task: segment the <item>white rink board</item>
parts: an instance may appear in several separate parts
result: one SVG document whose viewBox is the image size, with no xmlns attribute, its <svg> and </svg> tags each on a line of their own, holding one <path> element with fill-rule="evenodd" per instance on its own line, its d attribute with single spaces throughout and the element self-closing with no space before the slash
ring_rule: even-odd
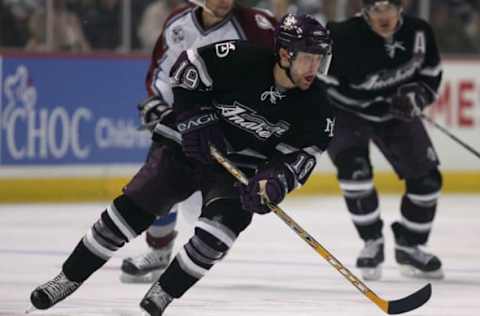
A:
<svg viewBox="0 0 480 316">
<path fill-rule="evenodd" d="M 181 299 L 174 302 L 164 316 L 377 316 L 386 315 L 369 301 L 278 219 L 274 214 L 263 216 L 256 216 L 253 223 L 239 239 L 226 259 L 214 267 L 212 271 Z M 57 204 L 53 205 L 0 205 L 0 286 L 0 316 L 20 316 L 28 305 L 29 292 L 40 283 L 55 275 L 70 251 L 99 215 L 106 204 Z M 445 266 L 446 280 L 433 282 L 433 296 L 425 306 L 408 314 L 414 316 L 478 316 L 480 309 L 478 295 L 480 291 L 480 232 L 479 195 L 465 196 L 442 196 L 429 249 L 441 256 Z M 145 249 L 143 238 L 139 238 L 123 249 L 102 269 L 69 298 L 48 311 L 36 312 L 31 316 L 140 316 L 139 302 L 149 285 L 126 285 L 118 282 L 120 261 L 123 256 L 138 254 Z M 282 204 L 283 208 L 357 275 L 353 263 L 361 245 L 340 196 L 327 198 L 291 199 Z M 385 226 L 384 231 L 387 244 L 383 281 L 367 283 L 375 292 L 386 299 L 398 299 L 423 286 L 426 281 L 406 279 L 400 276 L 393 259 L 392 235 L 387 225 L 398 216 L 398 197 L 381 197 Z M 179 220 L 180 236 L 177 248 L 189 237 L 192 227 L 181 214 Z"/>
</svg>

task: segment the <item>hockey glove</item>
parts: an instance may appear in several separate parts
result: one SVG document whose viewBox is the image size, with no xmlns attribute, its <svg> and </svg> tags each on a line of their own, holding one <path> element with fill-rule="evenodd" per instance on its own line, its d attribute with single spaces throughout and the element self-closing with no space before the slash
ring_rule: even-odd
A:
<svg viewBox="0 0 480 316">
<path fill-rule="evenodd" d="M 286 178 L 283 172 L 278 168 L 267 168 L 257 173 L 256 175 L 249 179 L 248 185 L 240 187 L 240 197 L 242 206 L 245 210 L 261 214 L 265 214 L 271 211 L 267 204 L 267 202 L 278 204 L 283 200 L 288 192 L 288 187 Z"/>
<path fill-rule="evenodd" d="M 223 132 L 219 125 L 219 120 L 216 114 L 211 111 L 197 111 L 193 112 L 181 113 L 177 119 L 177 127 L 182 136 L 182 147 L 184 152 L 187 157 L 192 158 L 206 164 L 213 163 L 214 161 L 210 154 L 210 145 L 215 146 L 219 151 L 223 153 L 226 151 L 226 147 L 223 135 Z"/>
<path fill-rule="evenodd" d="M 391 110 L 391 114 L 396 118 L 408 122 L 413 120 L 416 116 L 420 115 L 422 111 L 429 103 L 433 102 L 433 99 L 431 93 L 425 85 L 421 83 L 411 83 L 400 86 L 397 90 L 397 93 L 392 97 L 391 102 L 392 103 Z"/>
<path fill-rule="evenodd" d="M 172 112 L 172 108 L 162 98 L 158 96 L 150 96 L 139 104 L 137 107 L 139 111 L 140 119 L 143 129 L 153 130 L 157 123 L 160 123 L 166 116 Z"/>
</svg>

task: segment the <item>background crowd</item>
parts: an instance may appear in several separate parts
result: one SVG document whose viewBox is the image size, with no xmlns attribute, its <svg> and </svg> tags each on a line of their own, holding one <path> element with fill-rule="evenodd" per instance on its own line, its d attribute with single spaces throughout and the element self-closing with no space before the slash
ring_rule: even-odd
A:
<svg viewBox="0 0 480 316">
<path fill-rule="evenodd" d="M 120 52 L 143 51 L 150 51 L 162 29 L 162 25 L 170 12 L 179 6 L 185 5 L 186 0 L 0 0 L 0 49 L 20 49 L 30 51 L 58 51 L 85 52 L 103 50 Z M 433 26 L 441 52 L 447 54 L 478 54 L 480 50 L 480 0 L 409 0 L 405 2 L 408 13 L 426 18 Z M 242 4 L 270 10 L 278 18 L 288 12 L 302 12 L 311 14 L 321 21 L 340 20 L 359 12 L 362 0 L 237 0 Z"/>
</svg>

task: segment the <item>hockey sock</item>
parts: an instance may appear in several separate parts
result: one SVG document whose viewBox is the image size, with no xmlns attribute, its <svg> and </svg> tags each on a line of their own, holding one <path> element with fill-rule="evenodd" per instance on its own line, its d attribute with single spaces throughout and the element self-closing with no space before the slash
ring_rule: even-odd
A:
<svg viewBox="0 0 480 316">
<path fill-rule="evenodd" d="M 408 245 L 413 245 L 424 244 L 427 242 L 432 226 L 436 210 L 438 194 L 437 196 L 431 195 L 419 195 L 407 194 L 402 197 L 401 208 L 402 219 L 401 223 L 404 228 L 405 235 L 404 238 Z"/>
<path fill-rule="evenodd" d="M 382 232 L 383 222 L 380 217 L 380 212 L 378 200 L 378 195 L 376 190 L 373 186 L 373 183 L 370 179 L 368 183 L 356 183 L 350 182 L 347 184 L 342 182 L 340 183 L 345 199 L 347 207 L 351 215 L 352 220 L 360 236 L 364 240 L 369 240 L 376 239 L 382 236 Z"/>
<path fill-rule="evenodd" d="M 440 195 L 442 184 L 442 176 L 437 168 L 431 170 L 423 176 L 416 178 L 406 179 L 407 193 L 402 197 L 401 210 L 402 219 L 401 223 L 404 229 L 402 239 L 409 245 L 425 244 L 427 242 L 432 226 L 436 211 L 437 201 Z"/>
<path fill-rule="evenodd" d="M 100 218 L 90 229 L 77 245 L 71 254 L 63 264 L 63 271 L 69 280 L 77 282 L 83 282 L 93 273 L 101 267 L 108 261 L 115 251 L 122 247 L 127 242 L 133 239 L 144 231 L 154 221 L 154 216 L 143 211 L 130 201 L 124 194 L 115 199 L 111 205 L 102 213 Z"/>
<path fill-rule="evenodd" d="M 159 249 L 163 248 L 167 246 L 175 239 L 176 235 L 175 229 L 177 218 L 177 211 L 176 207 L 165 216 L 156 218 L 152 225 L 148 229 L 146 235 L 146 239 L 147 243 L 151 248 L 155 249 Z"/>
<path fill-rule="evenodd" d="M 184 246 L 178 253 L 173 261 L 160 278 L 159 282 L 161 287 L 170 295 L 176 298 L 180 297 L 191 287 L 208 272 L 211 267 L 225 257 L 228 251 L 232 246 L 238 235 L 251 223 L 252 213 L 243 210 L 240 206 L 240 202 L 236 200 L 219 200 L 214 206 L 205 208 L 195 228 L 195 234 Z"/>
</svg>

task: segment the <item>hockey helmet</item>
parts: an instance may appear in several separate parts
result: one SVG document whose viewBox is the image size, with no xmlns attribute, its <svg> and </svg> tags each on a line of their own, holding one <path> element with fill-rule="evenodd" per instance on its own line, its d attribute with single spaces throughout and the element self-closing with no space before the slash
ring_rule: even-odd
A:
<svg viewBox="0 0 480 316">
<path fill-rule="evenodd" d="M 287 50 L 291 58 L 295 58 L 296 54 L 300 52 L 323 55 L 324 56 L 320 70 L 321 73 L 326 74 L 331 60 L 332 46 L 332 42 L 329 31 L 318 21 L 311 16 L 302 14 L 286 14 L 281 20 L 276 29 L 275 36 L 275 46 L 277 53 L 280 48 L 283 48 Z"/>
<path fill-rule="evenodd" d="M 392 4 L 397 6 L 401 6 L 402 5 L 401 0 L 363 0 L 363 3 L 364 7 L 367 7 L 375 5 L 378 3 L 378 4 L 385 3 L 385 4 L 387 3 Z"/>
</svg>

